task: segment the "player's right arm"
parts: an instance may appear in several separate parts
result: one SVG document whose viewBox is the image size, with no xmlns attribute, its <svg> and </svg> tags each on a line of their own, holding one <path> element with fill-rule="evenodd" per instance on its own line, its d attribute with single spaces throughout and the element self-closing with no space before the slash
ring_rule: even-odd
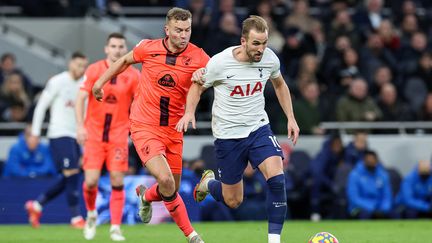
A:
<svg viewBox="0 0 432 243">
<path fill-rule="evenodd" d="M 58 86 L 55 85 L 55 81 L 51 78 L 47 83 L 47 84 L 40 97 L 35 109 L 32 121 L 32 126 L 31 135 L 32 135 L 30 139 L 34 140 L 38 140 L 41 134 L 41 132 L 43 121 L 45 117 L 46 112 L 49 106 L 50 106 L 58 91 Z"/>
<path fill-rule="evenodd" d="M 93 86 L 92 91 L 93 94 L 98 101 L 102 101 L 103 96 L 103 92 L 102 88 L 106 82 L 107 82 L 126 69 L 132 64 L 138 63 L 134 60 L 134 56 L 133 51 L 131 51 L 119 59 L 108 68 L 99 78 L 95 83 Z"/>
<path fill-rule="evenodd" d="M 87 131 L 84 125 L 85 107 L 86 101 L 88 98 L 89 94 L 87 91 L 80 89 L 78 93 L 75 105 L 75 111 L 77 126 L 77 140 L 79 144 L 83 145 L 84 143 L 87 139 Z"/>
</svg>

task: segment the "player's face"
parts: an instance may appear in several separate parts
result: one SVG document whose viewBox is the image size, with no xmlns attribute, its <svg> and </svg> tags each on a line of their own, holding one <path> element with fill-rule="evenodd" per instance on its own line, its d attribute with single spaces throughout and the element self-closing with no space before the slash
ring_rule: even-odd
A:
<svg viewBox="0 0 432 243">
<path fill-rule="evenodd" d="M 184 21 L 178 20 L 170 20 L 165 27 L 165 32 L 168 37 L 169 47 L 169 48 L 174 49 L 169 51 L 177 52 L 182 50 L 186 47 L 190 40 L 191 32 L 191 19 L 189 19 Z"/>
<path fill-rule="evenodd" d="M 74 79 L 76 80 L 80 78 L 84 75 L 88 62 L 89 61 L 85 58 L 75 58 L 71 60 L 69 64 L 69 70 Z"/>
<path fill-rule="evenodd" d="M 117 61 L 118 59 L 127 53 L 127 48 L 125 39 L 119 38 L 110 38 L 105 48 L 105 54 L 107 55 L 107 59 L 113 62 Z"/>
<path fill-rule="evenodd" d="M 256 31 L 255 29 L 252 29 L 249 33 L 247 37 L 242 37 L 241 40 L 242 46 L 244 46 L 246 50 L 246 53 L 249 58 L 250 63 L 251 62 L 257 62 L 261 61 L 264 51 L 267 46 L 268 38 L 268 32 L 266 31 L 261 33 Z"/>
</svg>

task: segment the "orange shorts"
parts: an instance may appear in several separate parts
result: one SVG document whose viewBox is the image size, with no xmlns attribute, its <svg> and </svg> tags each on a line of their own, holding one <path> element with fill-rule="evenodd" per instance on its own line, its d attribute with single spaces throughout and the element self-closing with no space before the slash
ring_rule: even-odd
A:
<svg viewBox="0 0 432 243">
<path fill-rule="evenodd" d="M 170 168 L 173 174 L 182 174 L 182 160 L 183 142 L 183 138 L 182 134 L 177 132 L 169 134 L 164 132 L 164 128 L 156 129 L 152 126 L 143 124 L 135 124 L 131 121 L 131 137 L 137 152 L 144 166 L 147 161 L 154 157 L 158 155 L 163 155 L 167 160 Z"/>
<path fill-rule="evenodd" d="M 106 165 L 108 171 L 122 171 L 124 172 L 128 170 L 128 143 L 109 143 L 91 140 L 87 140 L 84 145 L 83 164 L 83 169 L 86 170 L 94 169 L 95 170 L 101 170 L 105 161 Z"/>
</svg>

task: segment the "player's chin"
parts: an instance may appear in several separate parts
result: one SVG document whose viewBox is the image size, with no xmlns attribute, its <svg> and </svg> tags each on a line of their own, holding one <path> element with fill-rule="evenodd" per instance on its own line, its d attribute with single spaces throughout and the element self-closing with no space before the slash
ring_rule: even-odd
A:
<svg viewBox="0 0 432 243">
<path fill-rule="evenodd" d="M 260 62 L 262 58 L 262 55 L 255 55 L 254 58 L 254 62 Z"/>
</svg>

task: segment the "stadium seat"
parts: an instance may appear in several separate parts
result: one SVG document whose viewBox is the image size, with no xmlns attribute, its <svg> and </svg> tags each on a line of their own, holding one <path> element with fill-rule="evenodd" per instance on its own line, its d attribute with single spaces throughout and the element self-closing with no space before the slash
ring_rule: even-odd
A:
<svg viewBox="0 0 432 243">
<path fill-rule="evenodd" d="M 347 207 L 346 188 L 346 187 L 349 175 L 353 167 L 349 164 L 343 163 L 337 167 L 334 180 L 334 184 L 333 191 L 335 196 L 334 200 L 333 209 L 333 217 L 337 219 L 344 219 L 348 217 L 346 208 Z"/>
</svg>

